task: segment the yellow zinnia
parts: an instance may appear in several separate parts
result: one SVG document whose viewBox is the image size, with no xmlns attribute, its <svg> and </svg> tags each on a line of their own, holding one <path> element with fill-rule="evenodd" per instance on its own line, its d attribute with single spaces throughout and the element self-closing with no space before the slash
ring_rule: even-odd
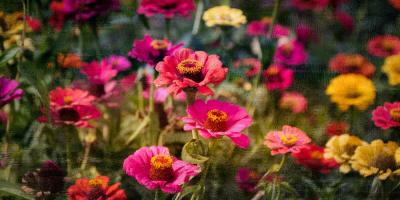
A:
<svg viewBox="0 0 400 200">
<path fill-rule="evenodd" d="M 335 136 L 331 137 L 329 141 L 326 143 L 325 154 L 324 152 L 324 157 L 330 159 L 335 159 L 335 160 L 340 166 L 339 170 L 343 173 L 348 173 L 351 169 L 350 160 L 354 153 L 356 148 L 359 146 L 364 145 L 367 143 L 355 136 L 352 136 L 348 134 L 342 134 L 344 135 Z"/>
<path fill-rule="evenodd" d="M 229 7 L 229 6 L 224 5 L 222 6 L 218 6 L 211 8 L 204 12 L 203 19 L 208 27 L 211 27 L 219 25 L 220 26 L 231 26 L 238 27 L 243 24 L 247 23 L 246 16 L 243 15 L 243 12 L 239 9 Z"/>
<path fill-rule="evenodd" d="M 388 76 L 389 84 L 392 85 L 396 85 L 400 84 L 400 54 L 398 55 L 396 55 L 390 56 L 386 58 L 383 66 L 382 67 L 382 71 Z"/>
<path fill-rule="evenodd" d="M 351 161 L 352 167 L 355 170 L 365 177 L 375 175 L 381 180 L 386 180 L 389 176 L 394 175 L 400 175 L 400 169 L 396 162 L 395 157 L 395 153 L 398 148 L 398 144 L 395 142 L 391 142 L 385 143 L 381 140 L 373 140 L 370 144 L 362 146 L 357 147 Z"/>
<path fill-rule="evenodd" d="M 346 111 L 352 106 L 353 106 L 360 110 L 365 110 L 370 105 L 374 102 L 376 94 L 376 90 L 373 82 L 369 79 L 362 75 L 356 74 L 344 74 L 338 76 L 331 80 L 326 90 L 326 94 L 330 96 L 331 101 L 337 104 L 339 109 L 342 111 Z"/>
</svg>

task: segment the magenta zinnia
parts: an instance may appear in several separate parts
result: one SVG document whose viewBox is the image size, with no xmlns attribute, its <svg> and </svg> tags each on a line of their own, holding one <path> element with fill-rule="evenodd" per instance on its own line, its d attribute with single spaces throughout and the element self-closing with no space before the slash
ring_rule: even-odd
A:
<svg viewBox="0 0 400 200">
<path fill-rule="evenodd" d="M 400 102 L 396 102 L 392 103 L 387 102 L 382 106 L 378 106 L 372 113 L 372 120 L 374 121 L 375 125 L 383 129 L 388 129 L 394 127 L 400 127 Z"/>
</svg>

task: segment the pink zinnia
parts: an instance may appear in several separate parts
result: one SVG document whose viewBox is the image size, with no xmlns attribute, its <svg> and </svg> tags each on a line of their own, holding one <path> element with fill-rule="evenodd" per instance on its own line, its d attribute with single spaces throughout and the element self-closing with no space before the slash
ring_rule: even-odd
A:
<svg viewBox="0 0 400 200">
<path fill-rule="evenodd" d="M 18 88 L 19 87 L 19 83 L 17 81 L 0 76 L 0 108 L 1 108 L 5 105 L 13 101 L 14 100 L 18 100 L 22 97 L 24 93 L 23 90 Z"/>
<path fill-rule="evenodd" d="M 131 67 L 131 63 L 130 62 L 126 57 L 122 56 L 114 55 L 112 55 L 108 57 L 104 59 L 103 59 L 106 63 L 112 66 L 112 68 L 113 68 L 119 71 L 123 71 L 129 69 Z"/>
<path fill-rule="evenodd" d="M 150 65 L 155 65 L 159 62 L 162 61 L 165 56 L 169 56 L 170 55 L 176 50 L 183 46 L 183 44 L 181 43 L 177 45 L 172 44 L 169 40 L 165 39 L 162 40 L 154 39 L 150 36 L 146 34 L 142 40 L 135 40 L 133 44 L 133 48 L 128 54 L 129 56 L 138 60 L 142 62 L 144 62 Z"/>
<path fill-rule="evenodd" d="M 107 62 L 103 60 L 104 61 L 99 62 L 97 61 L 93 61 L 90 63 L 85 63 L 83 64 L 83 68 L 81 69 L 81 73 L 86 75 L 90 82 L 94 84 L 104 84 L 108 82 L 117 75 L 118 71 L 112 67 L 114 66 L 112 65 Z"/>
<path fill-rule="evenodd" d="M 64 11 L 68 16 L 70 18 L 77 22 L 84 22 L 95 19 L 96 17 L 103 16 L 108 14 L 112 11 L 116 11 L 120 8 L 120 4 L 119 0 L 62 0 L 64 5 L 63 8 Z"/>
<path fill-rule="evenodd" d="M 252 119 L 245 110 L 239 106 L 226 102 L 215 100 L 210 100 L 206 102 L 203 100 L 196 100 L 192 105 L 188 106 L 187 110 L 188 116 L 183 118 L 185 125 L 183 130 L 188 131 L 195 129 L 199 131 L 200 135 L 207 139 L 214 138 L 219 138 L 226 136 L 230 138 L 238 147 L 242 148 L 246 148 L 249 146 L 250 140 L 248 136 L 242 133 L 243 130 L 248 127 L 252 124 Z"/>
<path fill-rule="evenodd" d="M 396 36 L 390 35 L 378 35 L 380 36 L 375 36 L 375 37 L 368 41 L 368 45 L 367 50 L 368 48 L 368 53 L 375 56 L 384 58 L 393 55 L 400 53 L 400 38 Z"/>
<path fill-rule="evenodd" d="M 257 21 L 252 21 L 248 24 L 247 29 L 247 31 L 246 31 L 249 36 L 267 36 L 270 27 L 271 21 L 272 23 L 271 18 L 267 18 L 267 17 L 261 20 Z M 279 24 L 275 24 L 273 29 L 272 32 L 272 37 L 275 38 L 279 38 L 285 36 L 287 36 L 291 33 L 290 32 L 289 28 L 286 27 Z"/>
<path fill-rule="evenodd" d="M 196 165 L 190 164 L 184 161 L 178 159 L 170 155 L 168 148 L 159 146 L 153 146 L 151 147 L 142 147 L 124 160 L 123 169 L 127 175 L 133 177 L 142 185 L 151 190 L 161 189 L 163 192 L 170 193 L 176 193 L 182 191 L 182 185 L 189 182 L 191 178 L 199 174 L 201 169 Z"/>
<path fill-rule="evenodd" d="M 306 111 L 308 103 L 306 98 L 300 93 L 296 92 L 284 92 L 279 102 L 279 107 L 283 109 L 287 109 L 293 112 L 294 113 L 302 113 Z"/>
<path fill-rule="evenodd" d="M 291 69 L 287 69 L 277 64 L 273 64 L 270 66 L 264 71 L 263 76 L 266 88 L 271 91 L 276 90 L 284 90 L 288 88 L 292 85 L 293 81 L 293 72 Z"/>
<path fill-rule="evenodd" d="M 297 153 L 301 150 L 300 149 L 305 147 L 305 145 L 311 142 L 311 139 L 307 136 L 308 135 L 298 128 L 287 125 L 283 126 L 282 131 L 272 131 L 267 134 L 264 143 L 267 147 L 271 149 L 271 155 L 284 154 L 288 153 L 289 152 L 293 153 Z"/>
<path fill-rule="evenodd" d="M 261 69 L 262 64 L 261 63 L 258 59 L 254 58 L 246 58 L 242 59 L 235 61 L 234 66 L 236 68 L 244 68 L 245 70 L 245 75 L 249 78 L 253 77 L 259 73 Z"/>
<path fill-rule="evenodd" d="M 73 125 L 77 127 L 92 127 L 88 122 L 89 120 L 94 119 L 100 117 L 100 113 L 98 109 L 93 104 L 96 98 L 88 93 L 89 92 L 78 89 L 64 88 L 59 87 L 54 90 L 50 91 L 49 95 L 50 101 L 50 110 L 51 120 L 56 124 Z M 39 121 L 43 122 L 47 122 L 47 116 L 40 116 Z"/>
<path fill-rule="evenodd" d="M 140 3 L 139 7 L 137 11 L 139 14 L 143 14 L 147 16 L 148 17 L 150 17 L 156 14 L 160 14 L 164 15 L 165 18 L 171 18 L 178 14 L 182 16 L 188 16 L 195 8 L 195 4 L 194 0 L 141 0 Z"/>
<path fill-rule="evenodd" d="M 291 66 L 296 65 L 300 65 L 304 64 L 307 60 L 308 59 L 308 55 L 304 48 L 304 47 L 299 41 L 295 40 L 290 40 L 286 38 L 282 38 L 279 42 L 274 56 L 274 62 Z"/>
<path fill-rule="evenodd" d="M 195 88 L 200 93 L 204 95 L 213 95 L 213 91 L 207 86 L 210 84 L 216 85 L 222 82 L 225 78 L 229 68 L 224 68 L 222 63 L 217 55 L 209 55 L 205 52 L 201 51 L 194 51 L 185 47 L 174 52 L 172 55 L 165 57 L 163 61 L 158 63 L 155 69 L 160 73 L 158 77 L 154 82 L 157 87 L 168 85 L 169 92 L 176 94 L 187 88 Z"/>
<path fill-rule="evenodd" d="M 303 10 L 301 11 L 308 10 L 321 10 L 325 8 L 329 5 L 330 0 L 292 0 L 292 2 L 293 6 L 299 10 Z"/>
<path fill-rule="evenodd" d="M 400 127 L 400 102 L 396 102 L 392 103 L 387 102 L 382 106 L 378 106 L 372 113 L 372 120 L 374 121 L 375 125 L 383 129 L 388 129 L 394 127 Z"/>
<path fill-rule="evenodd" d="M 300 25 L 297 25 L 295 32 L 296 31 L 297 40 L 304 44 L 305 45 L 312 41 L 316 41 L 317 39 L 317 35 L 315 31 L 310 25 L 306 24 L 298 24 Z"/>
<path fill-rule="evenodd" d="M 26 22 L 28 26 L 33 30 L 31 31 L 38 32 L 41 30 L 42 24 L 40 20 L 36 18 L 29 16 L 26 17 Z"/>
</svg>

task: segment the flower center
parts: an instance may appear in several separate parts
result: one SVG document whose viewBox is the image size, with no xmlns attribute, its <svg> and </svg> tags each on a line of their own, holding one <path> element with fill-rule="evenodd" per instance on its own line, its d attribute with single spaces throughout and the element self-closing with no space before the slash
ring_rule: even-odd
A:
<svg viewBox="0 0 400 200">
<path fill-rule="evenodd" d="M 80 117 L 79 113 L 74 109 L 72 108 L 63 108 L 58 111 L 58 112 L 60 120 L 68 122 L 75 122 L 79 121 Z"/>
<path fill-rule="evenodd" d="M 288 134 L 290 135 L 284 135 L 280 136 L 280 138 L 283 144 L 287 146 L 293 146 L 298 140 L 298 138 L 294 135 Z"/>
<path fill-rule="evenodd" d="M 74 99 L 70 96 L 65 96 L 63 99 L 65 104 L 71 104 L 73 100 Z"/>
<path fill-rule="evenodd" d="M 153 40 L 150 45 L 155 49 L 158 50 L 164 50 L 168 48 L 168 42 L 164 40 Z"/>
<path fill-rule="evenodd" d="M 283 45 L 282 46 L 282 51 L 284 55 L 290 55 L 292 52 L 294 47 L 291 43 L 287 43 Z"/>
<path fill-rule="evenodd" d="M 391 40 L 385 39 L 381 42 L 381 47 L 385 50 L 391 52 L 393 50 L 394 46 Z"/>
<path fill-rule="evenodd" d="M 400 108 L 393 108 L 395 109 L 391 109 L 390 112 L 390 117 L 395 121 L 396 121 L 400 122 Z"/>
<path fill-rule="evenodd" d="M 360 97 L 361 96 L 360 92 L 352 90 L 353 91 L 349 91 L 346 96 L 348 99 L 355 99 Z"/>
<path fill-rule="evenodd" d="M 267 74 L 271 76 L 275 76 L 279 74 L 279 70 L 280 71 L 278 67 L 272 66 L 267 69 Z"/>
<path fill-rule="evenodd" d="M 207 112 L 207 119 L 205 123 L 205 127 L 210 130 L 214 132 L 222 132 L 227 130 L 227 125 L 226 123 L 228 119 L 228 116 L 226 112 L 217 109 L 213 109 Z"/>
<path fill-rule="evenodd" d="M 173 161 L 172 157 L 168 155 L 156 155 L 151 158 L 151 164 L 150 162 L 151 168 L 150 166 L 149 176 L 151 180 L 160 181 L 170 181 L 173 177 L 173 171 L 172 167 Z"/>
<path fill-rule="evenodd" d="M 94 179 L 89 180 L 89 185 L 92 187 L 99 187 L 103 185 L 104 184 L 103 180 L 102 180 L 98 178 L 94 178 Z"/>
<path fill-rule="evenodd" d="M 319 151 L 313 151 L 311 154 L 311 158 L 317 160 L 319 160 L 323 158 L 323 153 Z"/>
<path fill-rule="evenodd" d="M 192 59 L 187 59 L 180 62 L 177 67 L 177 71 L 182 75 L 187 78 L 189 78 L 197 82 L 202 80 L 201 77 L 201 73 L 203 66 L 204 65 L 200 62 L 196 60 Z"/>
</svg>

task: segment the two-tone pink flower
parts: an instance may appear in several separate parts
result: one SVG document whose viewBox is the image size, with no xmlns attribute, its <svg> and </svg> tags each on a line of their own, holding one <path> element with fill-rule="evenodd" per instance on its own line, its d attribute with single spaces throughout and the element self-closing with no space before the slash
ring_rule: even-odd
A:
<svg viewBox="0 0 400 200">
<path fill-rule="evenodd" d="M 271 149 L 271 155 L 274 155 L 290 153 L 298 153 L 301 149 L 305 147 L 305 145 L 311 142 L 311 140 L 307 135 L 307 134 L 298 128 L 286 125 L 282 127 L 282 131 L 272 131 L 267 134 L 265 138 L 264 144 L 269 148 Z"/>
</svg>

